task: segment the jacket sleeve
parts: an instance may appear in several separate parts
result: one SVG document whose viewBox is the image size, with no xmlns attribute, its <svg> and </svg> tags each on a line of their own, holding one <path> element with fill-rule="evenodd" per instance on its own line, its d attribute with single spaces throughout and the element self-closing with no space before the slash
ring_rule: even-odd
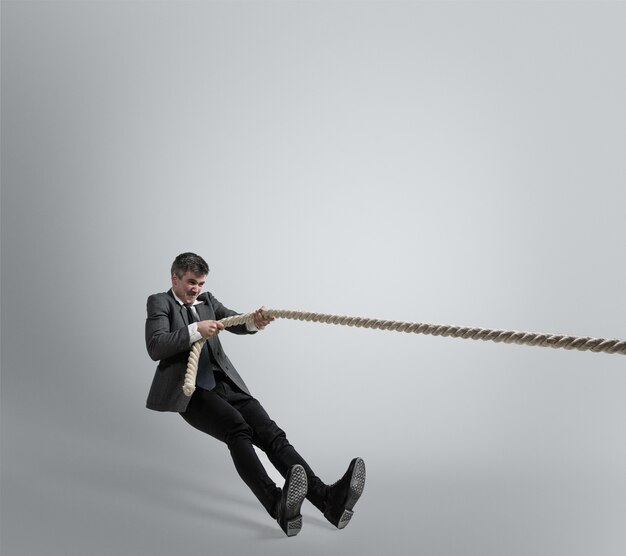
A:
<svg viewBox="0 0 626 556">
<path fill-rule="evenodd" d="M 186 326 L 173 331 L 171 331 L 172 306 L 163 294 L 156 294 L 150 296 L 147 301 L 147 317 L 145 327 L 145 334 L 146 346 L 149 356 L 155 361 L 163 360 L 190 349 L 190 340 L 189 331 Z"/>
<path fill-rule="evenodd" d="M 215 312 L 216 320 L 220 320 L 227 317 L 242 314 L 227 308 L 209 292 L 207 292 L 208 299 Z M 242 325 L 231 326 L 226 328 L 226 330 L 232 333 L 241 335 L 246 334 L 255 334 L 257 331 L 249 331 L 246 325 L 242 323 Z"/>
</svg>

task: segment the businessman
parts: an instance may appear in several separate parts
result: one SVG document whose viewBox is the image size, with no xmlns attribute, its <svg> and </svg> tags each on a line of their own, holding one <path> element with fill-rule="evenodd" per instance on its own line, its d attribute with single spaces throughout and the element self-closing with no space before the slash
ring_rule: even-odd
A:
<svg viewBox="0 0 626 556">
<path fill-rule="evenodd" d="M 227 308 L 209 292 L 202 293 L 209 270 L 205 259 L 193 253 L 182 253 L 176 257 L 171 267 L 171 290 L 148 297 L 145 337 L 148 354 L 155 361 L 159 361 L 147 400 L 147 407 L 152 410 L 177 412 L 192 426 L 226 444 L 238 473 L 272 518 L 276 520 L 287 536 L 296 536 L 302 528 L 301 505 L 306 497 L 337 528 L 342 529 L 349 523 L 356 503 L 363 492 L 365 481 L 365 464 L 361 458 L 354 458 L 342 478 L 331 486 L 322 482 L 289 442 L 284 431 L 271 419 L 260 403 L 252 394 L 224 352 L 218 336 L 224 327 L 219 320 L 238 313 Z M 182 388 L 191 345 L 202 338 L 206 339 L 199 361 L 195 393 L 190 397 L 185 396 Z M 254 323 L 228 327 L 228 331 L 239 335 L 253 334 L 265 328 L 272 320 L 265 317 L 261 308 L 253 313 Z M 286 480 L 281 490 L 268 476 L 252 445 L 264 450 L 270 461 Z"/>
</svg>

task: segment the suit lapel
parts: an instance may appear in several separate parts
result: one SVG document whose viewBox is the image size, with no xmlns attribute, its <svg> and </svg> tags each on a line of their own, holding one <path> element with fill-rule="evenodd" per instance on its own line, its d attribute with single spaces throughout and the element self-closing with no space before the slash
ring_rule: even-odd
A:
<svg viewBox="0 0 626 556">
<path fill-rule="evenodd" d="M 167 292 L 178 311 L 179 316 L 181 321 L 186 325 L 190 324 L 188 321 L 187 311 L 184 305 L 180 305 L 173 293 L 172 288 Z"/>
<path fill-rule="evenodd" d="M 179 310 L 180 316 L 183 321 L 187 325 L 192 324 L 189 322 L 189 318 L 187 310 L 185 306 L 183 304 L 182 306 L 178 304 L 178 301 L 177 304 L 179 306 Z"/>
<path fill-rule="evenodd" d="M 207 303 L 206 299 L 197 298 L 202 302 L 194 306 L 198 315 L 201 320 L 215 320 L 215 314 L 213 309 L 211 305 Z M 210 347 L 211 350 L 214 354 L 215 348 L 215 344 L 217 341 L 217 336 L 212 336 L 207 339 L 207 343 Z"/>
<path fill-rule="evenodd" d="M 196 310 L 201 321 L 202 320 L 214 320 L 215 316 L 213 311 L 211 307 L 207 304 L 205 300 L 200 300 L 203 302 L 194 306 Z"/>
</svg>

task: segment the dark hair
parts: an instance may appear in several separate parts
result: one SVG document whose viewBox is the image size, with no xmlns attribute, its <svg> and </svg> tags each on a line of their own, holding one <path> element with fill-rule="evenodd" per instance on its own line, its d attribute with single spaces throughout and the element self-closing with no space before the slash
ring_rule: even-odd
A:
<svg viewBox="0 0 626 556">
<path fill-rule="evenodd" d="M 209 273 L 209 269 L 208 265 L 204 259 L 195 253 L 187 252 L 178 255 L 172 264 L 171 269 L 171 273 L 181 278 L 186 272 L 190 271 L 196 275 L 200 276 L 204 276 Z"/>
</svg>

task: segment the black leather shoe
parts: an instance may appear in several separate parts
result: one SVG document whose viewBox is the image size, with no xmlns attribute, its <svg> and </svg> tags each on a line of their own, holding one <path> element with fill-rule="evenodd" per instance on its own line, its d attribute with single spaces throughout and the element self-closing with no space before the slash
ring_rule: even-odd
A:
<svg viewBox="0 0 626 556">
<path fill-rule="evenodd" d="M 280 499 L 278 500 L 276 514 L 278 523 L 288 537 L 297 535 L 300 531 L 302 526 L 301 506 L 307 494 L 307 477 L 304 469 L 301 465 L 295 464 L 289 469 L 281 495 Z"/>
<path fill-rule="evenodd" d="M 339 529 L 346 527 L 352 518 L 354 506 L 360 497 L 364 489 L 366 475 L 365 464 L 362 458 L 355 458 L 351 462 L 346 472 L 342 478 L 334 484 L 329 487 L 329 492 L 324 513 L 324 517 Z"/>
</svg>

